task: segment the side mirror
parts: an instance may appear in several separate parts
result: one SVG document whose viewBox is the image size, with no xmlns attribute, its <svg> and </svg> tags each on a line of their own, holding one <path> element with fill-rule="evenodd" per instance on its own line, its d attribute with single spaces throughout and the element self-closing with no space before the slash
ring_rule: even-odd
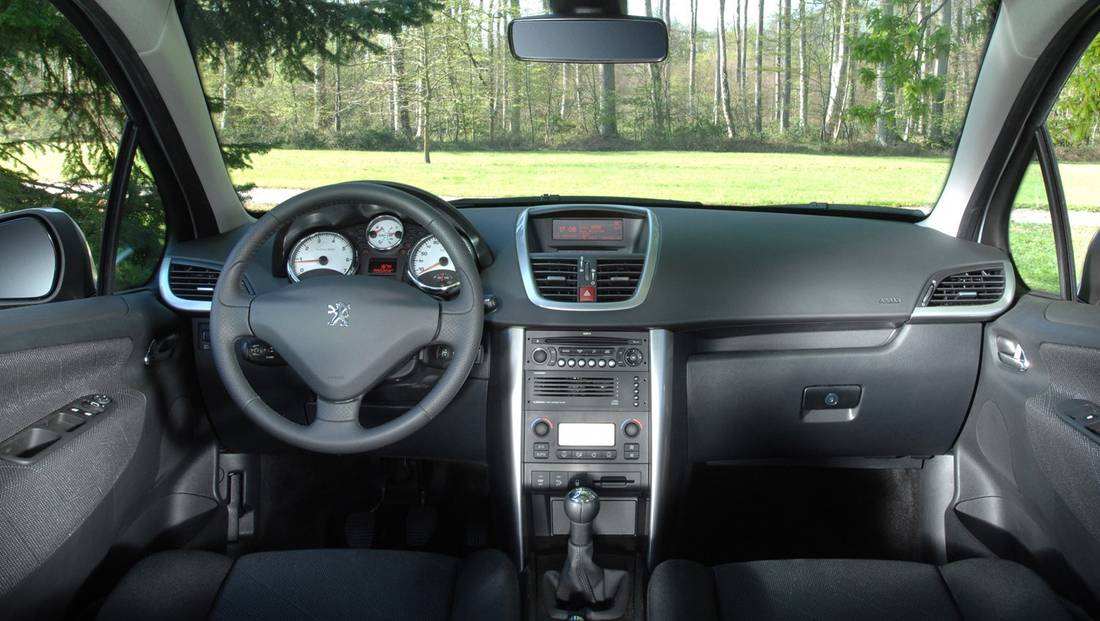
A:
<svg viewBox="0 0 1100 621">
<path fill-rule="evenodd" d="M 96 292 L 91 254 L 83 233 L 72 218 L 60 210 L 49 208 L 35 208 L 0 214 L 0 307 L 28 305 L 88 297 Z"/>
<path fill-rule="evenodd" d="M 1100 305 L 1100 232 L 1099 230 L 1092 240 L 1087 250 L 1082 271 L 1080 289 L 1078 295 L 1080 301 L 1093 305 Z"/>
<path fill-rule="evenodd" d="M 662 19 L 621 15 L 610 15 L 597 17 L 566 15 L 547 15 L 514 19 L 508 26 L 509 44 L 514 57 L 523 61 L 585 63 L 654 63 L 663 61 L 668 55 L 668 33 L 666 24 Z"/>
</svg>

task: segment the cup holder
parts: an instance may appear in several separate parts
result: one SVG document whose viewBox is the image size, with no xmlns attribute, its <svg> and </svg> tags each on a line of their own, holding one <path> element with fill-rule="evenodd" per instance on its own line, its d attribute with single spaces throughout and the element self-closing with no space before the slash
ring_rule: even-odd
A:
<svg viewBox="0 0 1100 621">
<path fill-rule="evenodd" d="M 33 427 L 24 430 L 15 436 L 5 441 L 0 447 L 0 457 L 4 457 L 18 461 L 28 461 L 59 440 L 62 436 L 56 431 L 38 427 Z"/>
</svg>

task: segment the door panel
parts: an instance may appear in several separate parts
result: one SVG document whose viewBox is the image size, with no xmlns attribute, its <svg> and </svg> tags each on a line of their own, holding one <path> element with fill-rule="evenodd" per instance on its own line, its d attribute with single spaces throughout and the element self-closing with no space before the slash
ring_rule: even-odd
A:
<svg viewBox="0 0 1100 621">
<path fill-rule="evenodd" d="M 950 554 L 955 557 L 992 553 L 1022 562 L 1039 571 L 1058 592 L 1097 615 L 1100 596 L 1100 437 L 1059 414 L 1072 401 L 1100 404 L 1100 307 L 1027 295 L 1008 313 L 987 327 L 979 384 L 971 413 L 958 442 L 959 489 L 953 512 L 948 516 Z M 1021 372 L 1019 360 L 1002 358 L 1008 341 L 1018 343 L 1027 367 Z"/>
<path fill-rule="evenodd" d="M 212 446 L 199 403 L 192 401 L 190 358 L 183 350 L 150 367 L 143 362 L 150 341 L 186 330 L 187 324 L 165 309 L 150 291 L 5 310 L 0 315 L 0 442 L 84 395 L 103 394 L 111 397 L 111 406 L 38 455 L 19 461 L 0 459 L 0 602 L 5 618 L 54 616 L 62 613 L 71 598 L 133 521 L 160 496 L 178 491 L 173 474 L 191 465 L 179 456 L 200 453 Z M 173 525 L 161 522 L 130 543 L 143 546 Z M 212 478 L 207 478 L 194 492 L 211 496 Z"/>
</svg>

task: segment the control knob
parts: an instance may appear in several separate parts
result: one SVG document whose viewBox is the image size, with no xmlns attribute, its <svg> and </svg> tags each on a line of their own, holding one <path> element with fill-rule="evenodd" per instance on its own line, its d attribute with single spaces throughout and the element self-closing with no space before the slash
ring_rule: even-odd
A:
<svg viewBox="0 0 1100 621">
<path fill-rule="evenodd" d="M 538 437 L 544 437 L 548 435 L 551 429 L 551 424 L 549 420 L 545 418 L 538 418 L 532 425 L 532 432 Z"/>
<path fill-rule="evenodd" d="M 539 364 L 543 364 L 547 361 L 549 356 L 547 351 L 541 348 L 537 348 L 532 353 L 532 359 L 535 363 Z"/>
<path fill-rule="evenodd" d="M 624 354 L 624 360 L 627 365 L 631 367 L 638 367 L 643 361 L 643 353 L 637 348 L 631 348 Z"/>
<path fill-rule="evenodd" d="M 632 419 L 625 422 L 623 426 L 623 433 L 630 438 L 635 438 L 641 433 L 641 425 L 636 419 Z"/>
</svg>

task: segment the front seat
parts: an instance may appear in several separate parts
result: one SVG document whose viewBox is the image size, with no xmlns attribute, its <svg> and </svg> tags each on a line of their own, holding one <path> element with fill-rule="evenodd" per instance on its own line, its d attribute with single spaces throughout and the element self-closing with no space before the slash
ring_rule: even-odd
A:
<svg viewBox="0 0 1100 621">
<path fill-rule="evenodd" d="M 515 620 L 521 618 L 517 571 L 509 559 L 498 551 L 481 551 L 461 560 L 437 554 L 357 549 L 328 549 L 266 552 L 245 555 L 235 561 L 212 552 L 179 550 L 153 554 L 135 565 L 106 600 L 97 618 L 102 621 L 133 619 L 155 619 L 165 621 L 266 619 L 451 621 L 481 619 Z"/>
<path fill-rule="evenodd" d="M 1035 573 L 1017 563 L 992 559 L 968 559 L 939 566 L 910 562 L 870 560 L 774 560 L 727 564 L 708 569 L 696 563 L 679 560 L 667 561 L 658 566 L 651 577 L 648 594 L 648 621 L 691 620 L 704 621 L 747 619 L 762 621 L 783 619 L 906 620 L 1037 620 L 1051 621 L 1075 619 L 1063 602 Z"/>
</svg>

